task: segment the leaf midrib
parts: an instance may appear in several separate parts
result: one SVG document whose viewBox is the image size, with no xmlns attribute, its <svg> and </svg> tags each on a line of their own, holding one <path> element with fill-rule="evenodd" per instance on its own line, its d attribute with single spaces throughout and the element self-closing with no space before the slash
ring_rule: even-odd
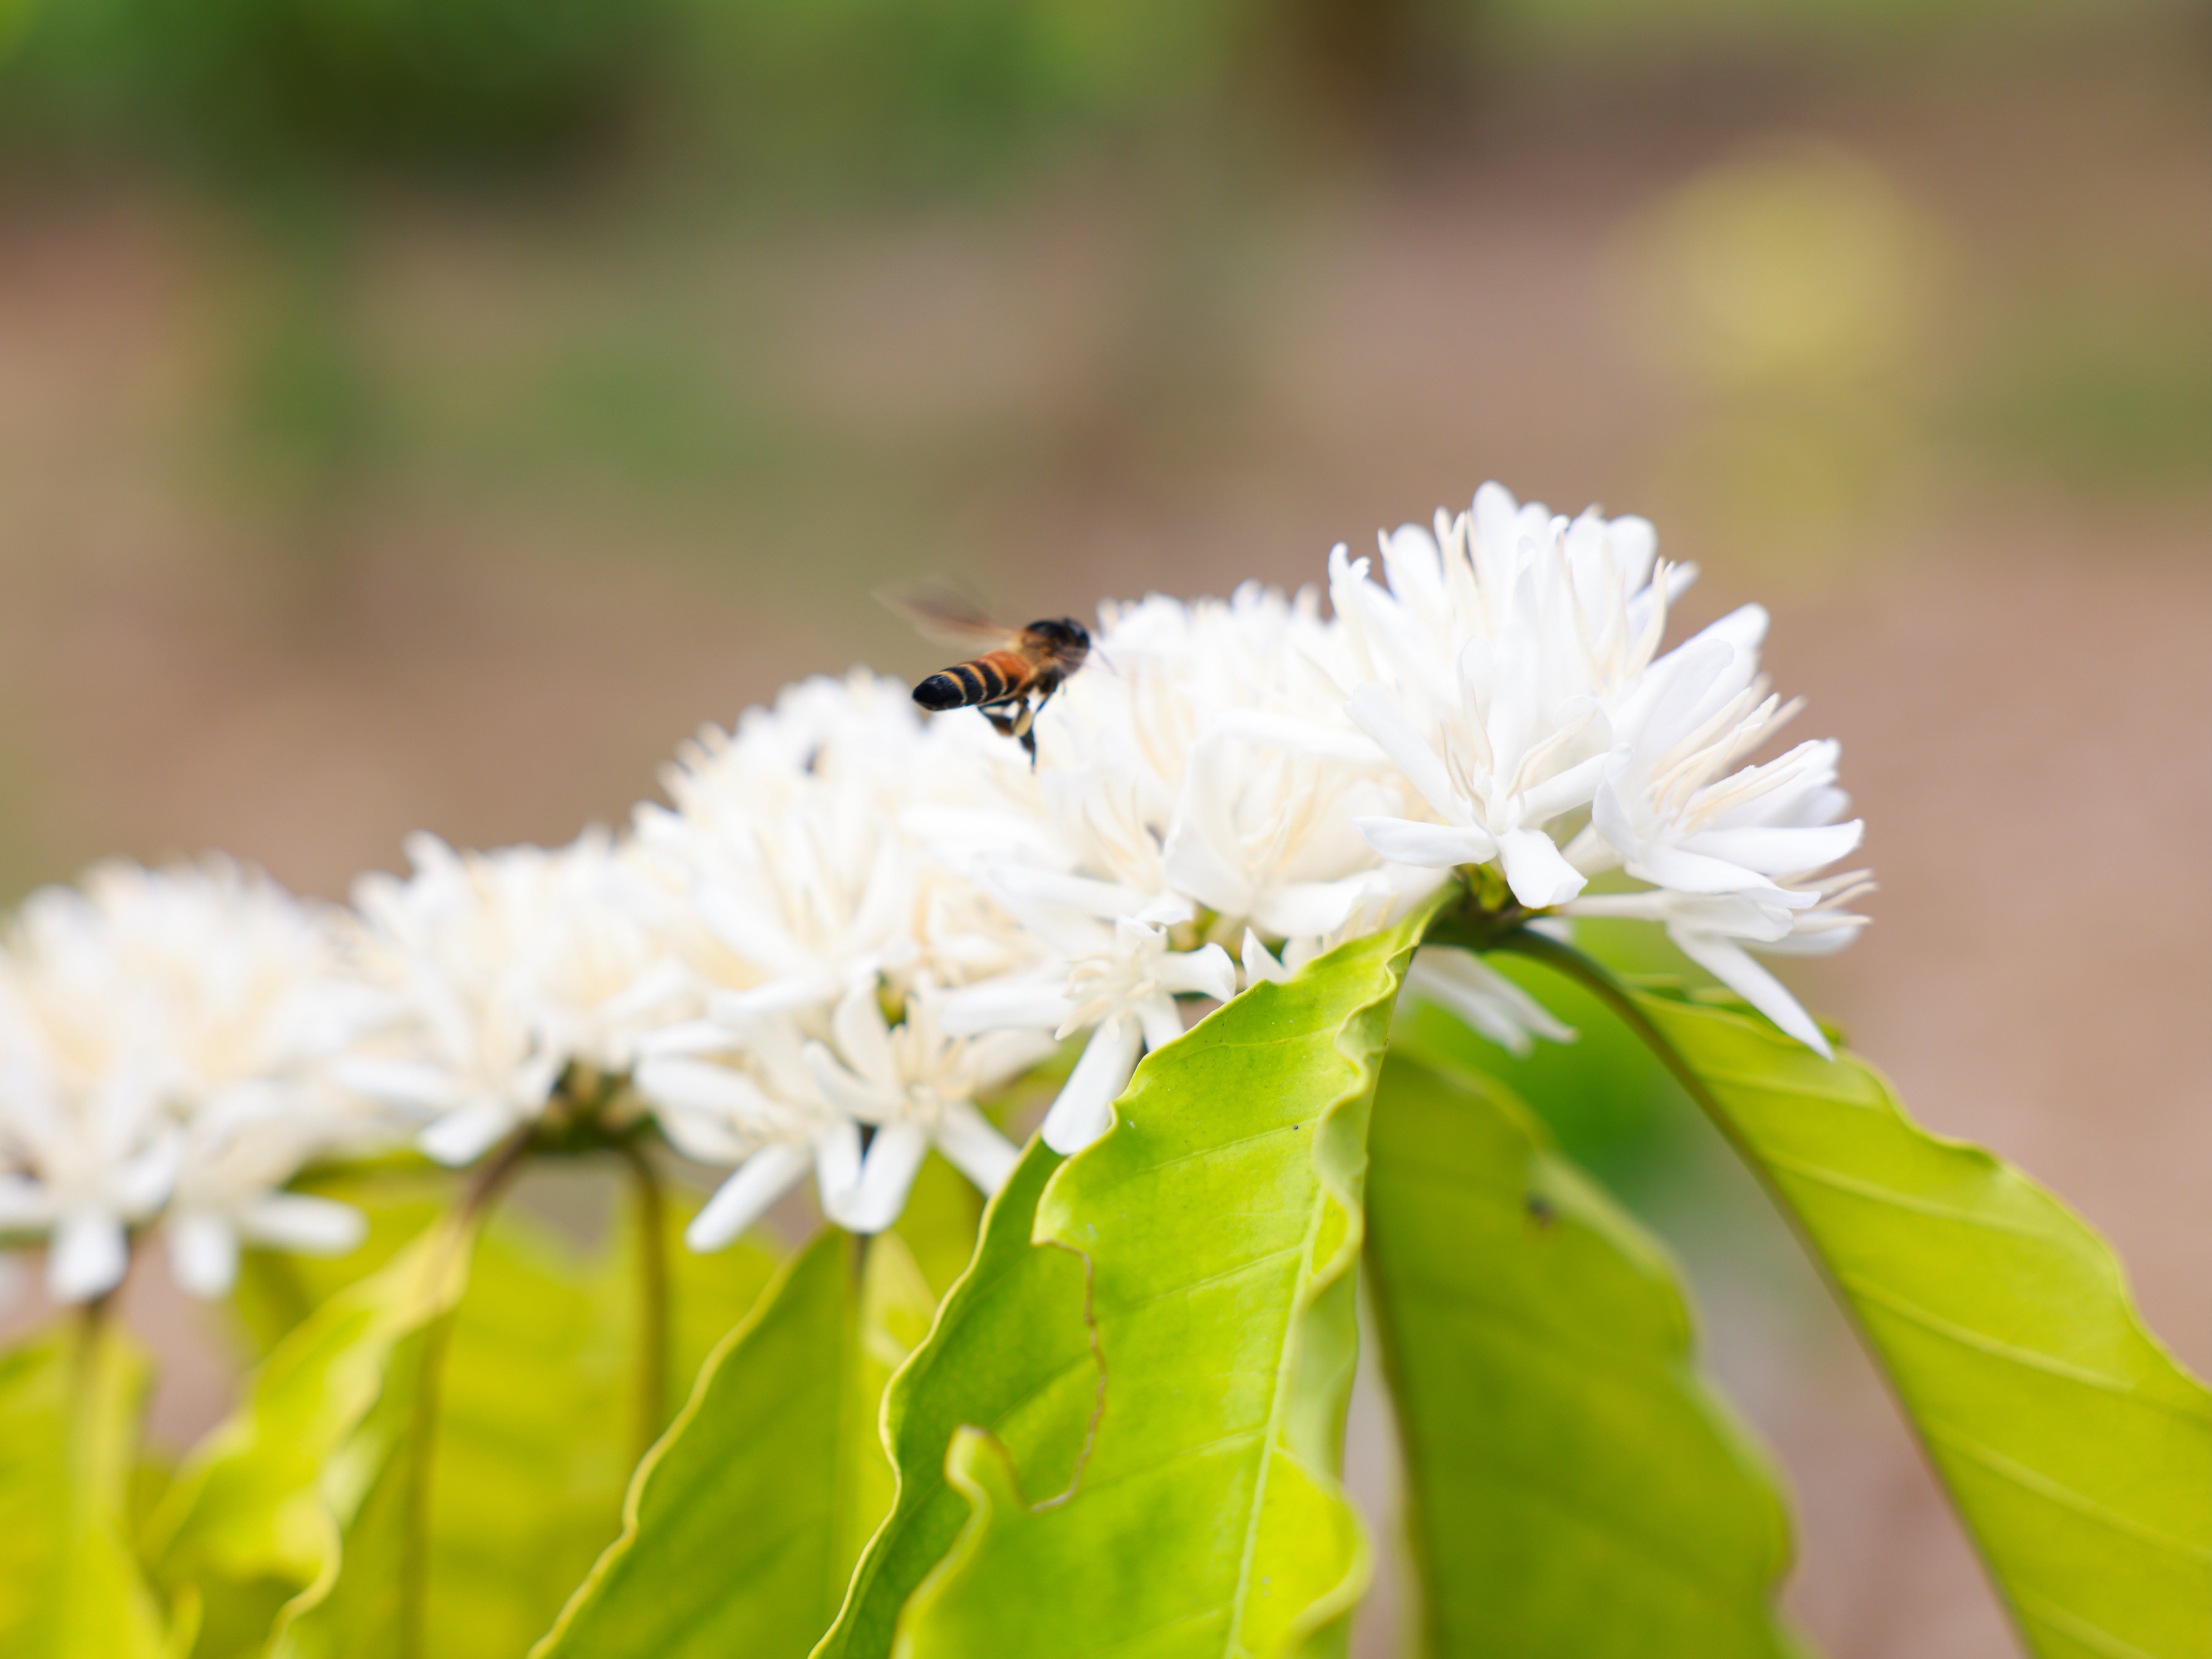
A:
<svg viewBox="0 0 2212 1659">
<path fill-rule="evenodd" d="M 1288 1375 L 1294 1360 L 1299 1320 L 1307 1310 L 1307 1295 L 1313 1279 L 1312 1252 L 1319 1238 L 1324 1213 L 1332 1199 L 1315 1170 L 1315 1190 L 1307 1231 L 1300 1248 L 1303 1253 L 1298 1281 L 1283 1329 L 1271 1393 L 1269 1416 L 1262 1430 L 1261 1451 L 1246 1519 L 1244 1543 L 1237 1578 L 1224 1653 L 1234 1655 L 1242 1648 L 1241 1636 L 1269 1482 L 1278 1455 L 1277 1437 L 1287 1416 Z M 1319 1115 L 1323 1116 L 1345 1097 L 1340 1093 Z"/>
</svg>

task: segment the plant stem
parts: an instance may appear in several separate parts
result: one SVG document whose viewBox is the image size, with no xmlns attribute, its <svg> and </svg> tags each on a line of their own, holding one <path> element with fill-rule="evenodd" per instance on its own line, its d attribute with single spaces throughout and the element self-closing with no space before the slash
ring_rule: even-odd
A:
<svg viewBox="0 0 2212 1659">
<path fill-rule="evenodd" d="M 636 1212 L 639 1308 L 637 1367 L 638 1455 L 641 1457 L 658 1439 L 664 1427 L 668 1400 L 671 1295 L 665 1234 L 665 1204 L 659 1176 L 644 1150 L 634 1138 L 623 1139 L 617 1149 L 630 1168 Z"/>
<path fill-rule="evenodd" d="M 1600 963 L 1572 946 L 1523 927 L 1504 933 L 1491 948 L 1518 954 L 1540 963 L 1581 985 L 1608 1006 L 1647 1045 L 1704 1109 L 1715 1111 L 1700 1079 L 1687 1066 L 1612 974 Z"/>
<path fill-rule="evenodd" d="M 99 1499 L 94 1490 L 102 1477 L 93 1441 L 105 1402 L 101 1370 L 108 1333 L 106 1326 L 115 1291 L 112 1289 L 80 1304 L 74 1310 L 68 1415 L 70 1481 L 72 1506 L 77 1508 L 79 1523 L 97 1506 Z"/>
<path fill-rule="evenodd" d="M 454 1214 L 463 1224 L 472 1224 L 512 1176 L 533 1143 L 537 1126 L 526 1123 L 476 1168 L 456 1205 Z"/>
<path fill-rule="evenodd" d="M 74 1338 L 71 1363 L 76 1373 L 75 1397 L 81 1401 L 87 1392 L 83 1385 L 92 1373 L 100 1343 L 105 1334 L 106 1321 L 115 1291 L 112 1289 L 78 1304 L 71 1312 Z"/>
<path fill-rule="evenodd" d="M 401 1659 L 422 1659 L 428 1648 L 428 1617 L 432 1492 L 442 1376 L 459 1310 L 454 1306 L 438 1315 L 423 1328 L 405 1475 L 408 1522 L 404 1538 L 398 1578 L 398 1643 Z M 443 1224 L 453 1230 L 447 1248 L 472 1253 L 478 1222 L 493 1200 L 518 1170 L 534 1139 L 537 1126 L 526 1123 L 474 1170 Z"/>
<path fill-rule="evenodd" d="M 428 1650 L 428 1593 L 429 1572 L 432 1483 L 441 1379 L 457 1310 L 448 1310 L 433 1320 L 422 1334 L 409 1453 L 407 1502 L 408 1516 L 399 1573 L 400 1617 L 399 1632 L 401 1659 L 420 1659 Z"/>
</svg>

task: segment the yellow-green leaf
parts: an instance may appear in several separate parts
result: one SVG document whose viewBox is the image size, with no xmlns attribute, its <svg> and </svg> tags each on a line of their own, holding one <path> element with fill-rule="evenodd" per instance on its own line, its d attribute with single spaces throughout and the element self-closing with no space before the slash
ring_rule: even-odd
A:
<svg viewBox="0 0 2212 1659">
<path fill-rule="evenodd" d="M 1120 1656 L 1268 1656 L 1335 1642 L 1367 1577 L 1362 1528 L 1338 1486 L 1343 1419 L 1355 1358 L 1354 1268 L 1361 1240 L 1367 1118 L 1390 1012 L 1424 915 L 1381 934 L 1340 946 L 1281 985 L 1257 985 L 1146 1060 L 1116 1109 L 1116 1127 L 1054 1172 L 1038 1204 L 1035 1238 L 1086 1263 L 1105 1391 L 1091 1447 L 1068 1495 L 1033 1489 L 1000 1443 L 977 1432 L 955 1438 L 946 1471 L 973 1508 L 951 1553 L 909 1599 L 896 1650 L 914 1659 L 1109 1652 Z M 1039 1309 L 1058 1324 L 1040 1340 L 1066 1343 L 1065 1310 Z M 941 1324 L 931 1344 L 970 1340 Z"/>
<path fill-rule="evenodd" d="M 832 1229 L 793 1260 L 754 1311 L 708 1358 L 689 1402 L 636 1472 L 625 1500 L 623 1528 L 534 1652 L 546 1659 L 804 1659 L 835 1616 L 863 1541 L 890 1505 L 891 1477 L 875 1431 L 883 1385 L 926 1328 L 933 1302 L 907 1248 L 894 1234 L 868 1243 L 865 1273 L 854 1273 L 858 1242 Z"/>
<path fill-rule="evenodd" d="M 550 1625 L 569 1594 L 619 1530 L 623 1493 L 639 1452 L 643 1368 L 639 1252 L 648 1244 L 634 1206 L 594 1254 L 588 1255 L 511 1206 L 495 1218 L 478 1245 L 468 1290 L 455 1313 L 439 1397 L 430 1495 L 427 1659 L 519 1658 Z M 683 1217 L 672 1211 L 662 1217 L 659 1247 L 673 1304 L 666 1374 L 689 1382 L 707 1348 L 747 1313 L 774 1269 L 771 1257 L 746 1242 L 708 1257 L 690 1255 L 679 1242 Z"/>
<path fill-rule="evenodd" d="M 2142 1326 L 2110 1246 L 2045 1189 L 1980 1147 L 1932 1136 L 1906 1117 L 1880 1074 L 1850 1053 L 1826 1062 L 1748 1014 L 1715 1002 L 1624 990 L 1588 960 L 1539 939 L 1519 947 L 1599 989 L 1650 1042 L 1769 1187 L 1849 1307 L 1961 1515 L 2025 1640 L 2039 1659 L 2204 1659 L 2212 1644 L 2212 1398 Z"/>
<path fill-rule="evenodd" d="M 464 1293 L 441 1339 L 433 1410 L 415 1414 L 411 1367 L 400 1366 L 377 1412 L 395 1413 L 394 1447 L 430 1422 L 427 1507 L 408 1500 L 421 1475 L 403 1459 L 386 1461 L 343 1533 L 342 1570 L 326 1597 L 289 1625 L 286 1650 L 305 1656 L 368 1656 L 404 1651 L 418 1629 L 423 1659 L 521 1655 L 550 1624 L 579 1580 L 620 1530 L 623 1495 L 640 1446 L 648 1330 L 641 1315 L 647 1282 L 658 1276 L 669 1300 L 662 1381 L 684 1391 L 706 1354 L 752 1306 L 773 1272 L 774 1258 L 749 1241 L 703 1257 L 681 1245 L 687 1203 L 638 1204 L 639 1188 L 627 1180 L 619 1224 L 588 1254 L 533 1215 L 532 1179 L 527 1174 L 481 1231 Z M 401 1170 L 325 1178 L 318 1189 L 361 1206 L 372 1218 L 371 1241 L 356 1256 L 328 1261 L 249 1255 L 236 1304 L 250 1332 L 281 1334 L 434 1221 L 452 1182 L 433 1172 Z M 641 1273 L 647 1221 L 658 1218 L 659 1275 Z M 398 1618 L 400 1582 L 411 1572 L 422 1616 Z M 575 1195 L 590 1167 L 580 1164 L 549 1192 Z M 681 1394 L 655 1407 L 655 1434 L 681 1402 Z"/>
<path fill-rule="evenodd" d="M 15 1659 L 160 1659 L 167 1640 L 164 1620 L 130 1545 L 125 1516 L 148 1371 L 143 1357 L 113 1320 L 85 1316 L 87 1322 L 49 1330 L 0 1357 L 0 1651 Z"/>
<path fill-rule="evenodd" d="M 1031 1238 L 1038 1199 L 1063 1160 L 1035 1138 L 987 1210 L 975 1259 L 947 1294 L 927 1339 L 888 1387 L 884 1410 L 884 1440 L 897 1476 L 896 1502 L 860 1561 L 836 1625 L 817 1650 L 817 1659 L 889 1653 L 897 1617 L 907 1598 L 949 1550 L 969 1515 L 969 1504 L 945 1480 L 945 1449 L 963 1425 L 988 1429 L 1015 1458 L 1029 1486 L 1042 1495 L 1064 1492 L 1070 1486 L 1100 1397 L 1100 1374 L 1085 1315 L 1086 1280 L 1082 1259 L 1066 1250 L 1036 1248 Z"/>
<path fill-rule="evenodd" d="M 278 1635 L 337 1587 L 344 1532 L 365 1510 L 396 1502 L 392 1462 L 414 1443 L 414 1383 L 422 1372 L 428 1329 L 454 1306 L 465 1285 L 474 1224 L 456 1218 L 442 1221 L 397 1254 L 385 1267 L 331 1297 L 278 1343 L 249 1382 L 246 1400 L 191 1453 L 149 1523 L 147 1544 L 158 1581 L 177 1599 L 200 1610 L 199 1656 L 262 1652 L 273 1627 Z M 392 1595 L 379 1599 L 373 1614 L 380 1629 L 399 1617 L 395 1565 Z"/>
<path fill-rule="evenodd" d="M 1694 1365 L 1689 1311 L 1663 1249 L 1553 1147 L 1540 1124 L 1494 1078 L 1395 1050 L 1385 1067 L 1371 1133 L 1365 1266 L 1404 1455 L 1408 1534 L 1418 1573 L 1419 1653 L 1430 1659 L 1771 1659 L 1800 1651 L 1776 1614 L 1773 1597 L 1790 1557 L 1786 1517 L 1771 1468 Z"/>
</svg>

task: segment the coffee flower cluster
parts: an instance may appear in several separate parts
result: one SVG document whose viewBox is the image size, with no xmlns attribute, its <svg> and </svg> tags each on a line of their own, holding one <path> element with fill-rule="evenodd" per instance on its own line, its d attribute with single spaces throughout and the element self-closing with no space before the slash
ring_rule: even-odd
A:
<svg viewBox="0 0 2212 1659">
<path fill-rule="evenodd" d="M 410 1143 L 438 1162 L 469 1164 L 587 1096 L 608 1133 L 655 1129 L 685 1156 L 729 1172 L 690 1226 L 696 1249 L 726 1243 L 810 1174 L 823 1212 L 858 1232 L 890 1225 L 931 1150 L 990 1191 L 1018 1157 L 986 1105 L 1066 1046 L 1072 1060 L 1042 1120 L 1048 1144 L 1073 1152 L 1099 1136 L 1142 1053 L 1175 1038 L 1195 1012 L 1392 921 L 1460 870 L 1486 866 L 1520 915 L 1644 918 L 1790 1035 L 1825 1054 L 1826 1038 L 1755 954 L 1832 951 L 1856 935 L 1863 876 L 1822 874 L 1857 848 L 1830 741 L 1753 760 L 1790 714 L 1759 671 L 1765 614 L 1752 605 L 1662 652 L 1668 608 L 1693 573 L 1661 560 L 1643 520 L 1559 517 L 1486 484 L 1468 512 L 1383 537 L 1376 560 L 1332 554 L 1326 596 L 1246 586 L 1227 599 L 1105 605 L 1091 658 L 1038 720 L 1036 764 L 969 710 L 923 718 L 902 684 L 864 673 L 807 681 L 684 747 L 625 836 L 474 854 L 417 837 L 409 877 L 363 877 L 349 911 L 319 910 L 222 861 L 152 872 L 112 866 L 30 899 L 0 950 L 0 1244 L 46 1243 L 48 1290 L 61 1300 L 100 1296 L 121 1279 L 132 1235 L 158 1230 L 179 1281 L 204 1294 L 228 1287 L 241 1239 L 301 1250 L 347 1249 L 360 1224 L 343 1206 L 285 1188 L 308 1162 Z M 1526 993 L 1468 952 L 1423 949 L 1411 984 L 1506 1047 L 1571 1036 Z"/>
</svg>

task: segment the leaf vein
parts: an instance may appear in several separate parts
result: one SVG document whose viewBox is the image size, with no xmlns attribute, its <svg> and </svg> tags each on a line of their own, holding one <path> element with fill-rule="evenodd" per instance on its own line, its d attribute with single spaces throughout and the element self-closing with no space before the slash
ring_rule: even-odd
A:
<svg viewBox="0 0 2212 1659">
<path fill-rule="evenodd" d="M 1765 1163 L 1812 1182 L 1906 1211 L 1990 1231 L 2049 1243 L 2048 1231 L 2031 1224 L 2013 1222 L 1905 1194 L 1898 1189 L 1847 1176 L 1768 1148 L 1760 1154 Z"/>
<path fill-rule="evenodd" d="M 2076 1512 L 2097 1524 L 2189 1561 L 2212 1563 L 2212 1549 L 2168 1534 L 2118 1511 L 2032 1468 L 2018 1462 L 1947 1429 L 1930 1424 L 1923 1430 L 1929 1440 L 1980 1466 L 2011 1483 Z"/>
<path fill-rule="evenodd" d="M 1170 1286 L 1139 1297 L 1124 1300 L 1117 1298 L 1112 1304 L 1117 1311 L 1139 1307 L 1235 1279 L 1288 1257 L 1298 1255 L 1305 1247 L 1303 1242 L 1252 1258 L 1235 1267 L 1188 1282 Z"/>
<path fill-rule="evenodd" d="M 2142 1393 L 2125 1379 L 2114 1377 L 1954 1323 L 1896 1293 L 1855 1274 L 1838 1273 L 1838 1282 L 1852 1294 L 1952 1342 L 2012 1363 L 2167 1410 L 2173 1408 Z"/>
<path fill-rule="evenodd" d="M 2011 1588 L 2011 1597 L 2022 1615 L 2045 1626 L 2111 1659 L 2160 1659 L 2160 1656 L 2136 1645 L 2093 1623 L 2017 1587 Z"/>
</svg>

